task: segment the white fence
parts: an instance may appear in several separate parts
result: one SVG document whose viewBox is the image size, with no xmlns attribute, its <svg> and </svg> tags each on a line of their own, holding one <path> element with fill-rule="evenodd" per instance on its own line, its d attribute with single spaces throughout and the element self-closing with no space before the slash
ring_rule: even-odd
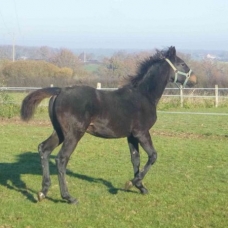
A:
<svg viewBox="0 0 228 228">
<path fill-rule="evenodd" d="M 163 97 L 172 97 L 179 98 L 181 107 L 183 106 L 184 99 L 190 98 L 209 99 L 213 99 L 214 101 L 215 107 L 218 107 L 220 101 L 228 98 L 228 88 L 220 88 L 219 89 L 217 85 L 213 88 L 181 88 L 183 87 L 177 88 L 166 88 L 163 94 Z M 25 93 L 42 88 L 40 87 L 0 87 L 0 93 L 9 91 L 10 92 L 27 92 Z M 101 83 L 97 83 L 97 89 L 107 90 L 112 91 L 112 90 L 116 90 L 118 88 L 103 88 L 101 87 Z M 51 87 L 54 85 L 50 85 Z"/>
<path fill-rule="evenodd" d="M 183 103 L 185 98 L 193 98 L 213 99 L 214 101 L 215 107 L 218 107 L 219 105 L 219 101 L 221 101 L 228 98 L 228 88 L 218 88 L 218 86 L 216 84 L 214 88 L 182 88 L 182 86 L 179 88 L 166 88 L 164 93 L 163 96 L 166 97 L 164 96 L 171 97 L 169 96 L 175 97 L 175 96 L 180 98 L 180 102 L 182 108 L 183 107 Z M 173 95 L 172 93 L 175 89 L 177 94 Z"/>
<path fill-rule="evenodd" d="M 214 101 L 215 107 L 218 107 L 220 101 L 228 98 L 228 88 L 219 88 L 216 84 L 214 88 L 183 88 L 181 85 L 180 88 L 166 88 L 163 94 L 163 97 L 175 97 L 180 99 L 180 103 L 181 107 L 183 107 L 184 99 L 187 98 L 194 98 L 213 99 Z M 101 83 L 97 83 L 97 89 L 108 90 L 115 90 L 118 88 L 103 88 L 101 87 Z"/>
</svg>

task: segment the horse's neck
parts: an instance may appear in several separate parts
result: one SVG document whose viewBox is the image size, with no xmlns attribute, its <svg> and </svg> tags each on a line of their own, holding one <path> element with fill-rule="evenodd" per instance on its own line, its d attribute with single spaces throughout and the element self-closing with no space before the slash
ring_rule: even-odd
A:
<svg viewBox="0 0 228 228">
<path fill-rule="evenodd" d="M 152 68 L 147 74 L 144 81 L 142 82 L 140 86 L 140 91 L 141 89 L 142 93 L 146 94 L 152 102 L 157 104 L 163 93 L 166 86 L 168 82 L 169 75 L 170 69 L 165 67 L 159 67 L 159 71 L 157 67 L 152 67 Z"/>
</svg>

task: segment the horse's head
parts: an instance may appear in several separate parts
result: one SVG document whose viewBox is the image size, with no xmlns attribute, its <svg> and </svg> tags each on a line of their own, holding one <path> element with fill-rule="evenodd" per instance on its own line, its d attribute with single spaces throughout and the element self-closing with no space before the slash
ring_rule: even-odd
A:
<svg viewBox="0 0 228 228">
<path fill-rule="evenodd" d="M 197 79 L 194 73 L 188 66 L 180 57 L 176 56 L 176 52 L 175 47 L 170 47 L 166 54 L 165 59 L 172 69 L 170 77 L 170 81 L 175 83 L 179 83 L 183 85 L 185 87 L 186 85 L 190 86 L 190 87 L 195 85 L 197 81 Z"/>
</svg>

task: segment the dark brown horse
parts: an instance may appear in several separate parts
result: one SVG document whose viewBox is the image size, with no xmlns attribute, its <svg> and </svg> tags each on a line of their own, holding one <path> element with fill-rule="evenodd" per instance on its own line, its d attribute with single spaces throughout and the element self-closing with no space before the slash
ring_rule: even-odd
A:
<svg viewBox="0 0 228 228">
<path fill-rule="evenodd" d="M 146 60 L 139 66 L 138 73 L 134 76 L 130 77 L 128 82 L 122 87 L 114 91 L 103 91 L 87 86 L 77 86 L 62 88 L 54 87 L 40 89 L 29 94 L 23 101 L 21 109 L 21 119 L 28 121 L 33 116 L 35 109 L 40 102 L 45 98 L 51 97 L 49 104 L 49 114 L 54 130 L 51 136 L 41 143 L 38 148 L 41 159 L 43 174 L 42 189 L 38 194 L 38 199 L 41 200 L 46 196 L 51 183 L 49 171 L 49 156 L 54 149 L 62 142 L 62 146 L 57 156 L 56 160 L 61 196 L 70 203 L 77 203 L 77 200 L 69 194 L 65 178 L 67 164 L 72 153 L 76 147 L 78 142 L 86 132 L 98 137 L 107 138 L 116 138 L 127 137 L 134 173 L 134 178 L 126 183 L 126 189 L 134 186 L 139 189 L 142 194 L 148 193 L 147 189 L 143 186 L 142 181 L 152 164 L 156 161 L 157 155 L 153 145 L 149 131 L 156 121 L 156 107 L 169 80 L 178 83 L 191 86 L 196 83 L 196 77 L 183 60 L 176 56 L 176 52 L 175 47 L 171 47 L 166 50 L 159 51 L 153 56 Z M 148 161 L 140 172 L 139 168 L 140 164 L 139 143 L 148 155 Z"/>
</svg>

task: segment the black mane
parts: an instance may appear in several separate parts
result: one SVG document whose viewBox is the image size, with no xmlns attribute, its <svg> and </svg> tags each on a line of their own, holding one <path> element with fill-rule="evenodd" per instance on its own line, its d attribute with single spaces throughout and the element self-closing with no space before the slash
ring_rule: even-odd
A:
<svg viewBox="0 0 228 228">
<path fill-rule="evenodd" d="M 150 67 L 156 63 L 157 63 L 165 58 L 171 57 L 170 56 L 172 52 L 173 48 L 172 46 L 167 49 L 163 50 L 157 50 L 156 48 L 156 52 L 154 55 L 147 58 L 140 63 L 137 70 L 136 75 L 130 76 L 127 78 L 124 84 L 126 86 L 130 85 L 134 87 L 136 87 L 144 78 Z"/>
</svg>

